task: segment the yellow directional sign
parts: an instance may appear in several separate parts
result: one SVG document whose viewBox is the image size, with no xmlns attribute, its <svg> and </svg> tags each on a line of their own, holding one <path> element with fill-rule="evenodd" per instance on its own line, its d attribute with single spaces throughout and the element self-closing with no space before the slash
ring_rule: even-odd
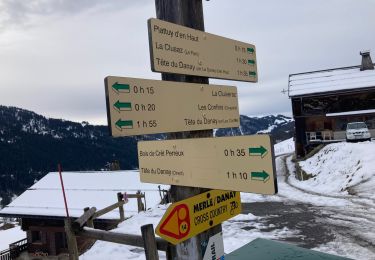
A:
<svg viewBox="0 0 375 260">
<path fill-rule="evenodd" d="M 226 38 L 175 24 L 152 18 L 148 20 L 149 40 L 152 71 L 191 75 L 251 82 L 257 82 L 258 78 L 257 69 L 256 51 L 254 45 Z"/>
<path fill-rule="evenodd" d="M 156 228 L 156 233 L 161 237 L 173 244 L 178 244 L 211 228 L 212 227 L 241 213 L 241 207 L 240 192 L 232 191 L 211 190 L 207 192 L 197 195 L 170 205 L 163 217 Z"/>
<path fill-rule="evenodd" d="M 277 191 L 277 187 L 273 147 L 270 136 L 266 135 L 255 135 L 251 136 L 220 137 L 212 138 L 185 139 L 160 141 L 148 141 L 138 142 L 138 154 L 141 182 L 157 183 L 177 185 L 249 192 L 263 194 L 275 194 Z"/>
<path fill-rule="evenodd" d="M 200 130 L 218 128 L 239 127 L 239 116 L 237 92 L 237 88 L 233 86 L 211 85 L 203 84 L 183 83 L 167 81 L 150 80 L 122 77 L 114 77 L 110 76 L 105 79 L 108 122 L 112 136 L 124 136 L 170 132 Z"/>
</svg>

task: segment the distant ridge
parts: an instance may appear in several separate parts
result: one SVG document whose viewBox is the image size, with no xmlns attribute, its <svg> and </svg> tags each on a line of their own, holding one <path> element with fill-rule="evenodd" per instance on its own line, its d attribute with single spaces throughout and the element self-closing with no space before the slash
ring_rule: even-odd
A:
<svg viewBox="0 0 375 260">
<path fill-rule="evenodd" d="M 165 135 L 154 135 L 118 138 L 113 138 L 109 136 L 107 127 L 91 125 L 86 122 L 79 123 L 58 119 L 50 119 L 30 111 L 15 107 L 0 106 L 0 205 L 7 205 L 12 197 L 19 194 L 49 172 L 56 171 L 57 163 L 61 163 L 64 171 L 107 170 L 108 163 L 118 160 L 122 169 L 137 169 L 138 163 L 136 146 L 138 140 L 147 140 L 164 139 Z M 247 135 L 259 133 L 271 133 L 276 140 L 284 140 L 292 136 L 294 123 L 291 118 L 282 115 L 259 117 L 249 117 L 241 115 L 241 128 L 219 129 L 215 131 L 215 136 L 239 135 L 243 134 Z"/>
</svg>

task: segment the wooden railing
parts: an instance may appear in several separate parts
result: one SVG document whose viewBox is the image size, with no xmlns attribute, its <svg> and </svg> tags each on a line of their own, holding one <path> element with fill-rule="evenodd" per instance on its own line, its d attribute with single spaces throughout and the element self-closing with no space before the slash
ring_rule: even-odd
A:
<svg viewBox="0 0 375 260">
<path fill-rule="evenodd" d="M 5 250 L 1 251 L 0 252 L 0 260 L 11 260 L 10 251 L 10 249 Z"/>
<path fill-rule="evenodd" d="M 20 240 L 9 245 L 10 250 L 11 258 L 14 259 L 20 255 L 23 251 L 27 250 L 28 246 L 27 238 Z"/>
<path fill-rule="evenodd" d="M 9 245 L 9 249 L 5 250 L 0 252 L 0 260 L 7 260 L 16 259 L 23 251 L 27 250 L 28 247 L 27 238 L 20 240 L 13 243 Z"/>
</svg>

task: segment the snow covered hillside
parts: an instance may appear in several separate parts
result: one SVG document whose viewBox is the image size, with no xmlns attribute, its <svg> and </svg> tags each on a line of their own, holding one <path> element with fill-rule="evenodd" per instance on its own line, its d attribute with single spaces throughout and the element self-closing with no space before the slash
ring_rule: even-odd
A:
<svg viewBox="0 0 375 260">
<path fill-rule="evenodd" d="M 357 195 L 374 199 L 375 197 L 374 191 L 375 183 L 375 142 L 350 143 L 342 142 L 341 143 L 329 144 L 311 158 L 305 161 L 298 162 L 303 171 L 312 176 L 311 178 L 305 181 L 294 180 L 293 183 L 299 187 L 308 190 L 325 194 Z"/>
</svg>

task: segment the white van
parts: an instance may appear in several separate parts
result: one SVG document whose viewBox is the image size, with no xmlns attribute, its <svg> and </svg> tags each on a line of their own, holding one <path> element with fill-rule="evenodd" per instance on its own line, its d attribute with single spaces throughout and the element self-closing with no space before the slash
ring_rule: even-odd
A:
<svg viewBox="0 0 375 260">
<path fill-rule="evenodd" d="M 369 141 L 371 140 L 371 135 L 366 124 L 363 122 L 352 122 L 347 124 L 346 133 L 346 140 L 347 142 L 356 141 L 366 140 Z"/>
</svg>

